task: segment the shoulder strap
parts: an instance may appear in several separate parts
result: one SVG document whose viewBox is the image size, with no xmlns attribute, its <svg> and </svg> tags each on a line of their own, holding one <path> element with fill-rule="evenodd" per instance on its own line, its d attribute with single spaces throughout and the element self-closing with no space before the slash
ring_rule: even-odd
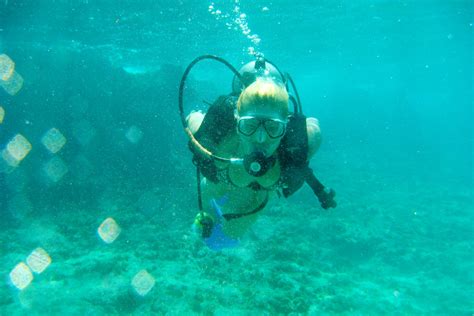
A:
<svg viewBox="0 0 474 316">
<path fill-rule="evenodd" d="M 196 139 L 205 147 L 212 150 L 213 148 L 208 148 L 208 147 L 214 147 L 219 144 L 224 137 L 231 131 L 235 129 L 236 124 L 234 116 L 235 102 L 235 97 L 229 95 L 219 97 L 209 108 L 199 129 L 195 134 Z"/>
<path fill-rule="evenodd" d="M 194 136 L 199 142 L 202 145 L 209 150 L 214 151 L 225 136 L 231 131 L 235 130 L 236 125 L 234 113 L 236 98 L 234 95 L 220 96 L 209 108 L 200 127 Z M 217 175 L 217 171 L 213 161 L 209 158 L 202 155 L 194 146 L 190 141 L 188 145 L 192 153 L 194 154 L 193 159 L 194 164 L 198 165 L 202 174 L 211 181 L 218 182 Z"/>
</svg>

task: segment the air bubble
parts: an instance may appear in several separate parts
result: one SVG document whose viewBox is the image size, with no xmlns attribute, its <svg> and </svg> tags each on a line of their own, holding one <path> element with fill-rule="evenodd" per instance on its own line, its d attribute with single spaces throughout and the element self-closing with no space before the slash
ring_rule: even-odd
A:
<svg viewBox="0 0 474 316">
<path fill-rule="evenodd" d="M 237 31 L 240 29 L 241 33 L 245 36 L 251 41 L 253 45 L 258 46 L 261 40 L 256 34 L 252 36 L 251 32 L 252 32 L 248 26 L 247 15 L 240 10 L 239 1 L 235 1 L 235 4 L 231 13 L 231 14 L 227 13 L 224 15 L 222 15 L 222 11 L 214 8 L 214 2 L 209 7 L 209 12 L 214 15 L 215 15 L 217 20 L 221 20 L 222 19 L 226 22 L 225 25 L 227 29 L 233 29 Z M 269 9 L 265 6 L 262 10 L 265 11 Z M 233 17 L 230 17 L 232 13 Z"/>
</svg>

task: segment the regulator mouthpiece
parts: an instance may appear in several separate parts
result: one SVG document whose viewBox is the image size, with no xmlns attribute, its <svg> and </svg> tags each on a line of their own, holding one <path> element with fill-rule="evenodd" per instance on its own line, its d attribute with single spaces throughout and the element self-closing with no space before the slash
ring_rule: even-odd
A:
<svg viewBox="0 0 474 316">
<path fill-rule="evenodd" d="M 244 158 L 244 166 L 247 172 L 251 175 L 255 177 L 259 177 L 263 175 L 271 168 L 272 168 L 275 163 L 276 159 L 274 156 L 266 157 L 264 153 L 260 151 L 258 151 L 248 155 Z"/>
</svg>

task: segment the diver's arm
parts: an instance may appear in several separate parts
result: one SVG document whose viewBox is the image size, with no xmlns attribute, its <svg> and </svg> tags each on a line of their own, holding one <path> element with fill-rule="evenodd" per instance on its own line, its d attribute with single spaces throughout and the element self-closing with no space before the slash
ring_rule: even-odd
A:
<svg viewBox="0 0 474 316">
<path fill-rule="evenodd" d="M 186 118 L 187 125 L 193 134 L 195 134 L 200 127 L 204 119 L 205 115 L 205 113 L 203 113 L 200 111 L 192 111 Z"/>
<path fill-rule="evenodd" d="M 319 122 L 316 118 L 310 117 L 309 116 L 306 120 L 306 124 L 308 140 L 308 149 L 307 160 L 309 161 L 314 155 L 319 148 L 321 143 L 321 132 L 319 124 Z"/>
<path fill-rule="evenodd" d="M 335 199 L 335 192 L 333 189 L 325 187 L 315 176 L 312 170 L 308 167 L 306 174 L 305 180 L 309 186 L 310 186 L 320 202 L 321 205 L 324 209 L 333 208 L 337 206 Z M 319 148 L 321 143 L 321 132 L 319 122 L 316 118 L 308 117 L 306 121 L 308 140 L 308 155 L 307 160 L 309 161 Z"/>
<path fill-rule="evenodd" d="M 337 202 L 334 200 L 336 193 L 333 189 L 325 187 L 315 176 L 311 168 L 308 167 L 306 172 L 305 181 L 311 188 L 317 197 L 320 202 L 322 208 L 326 209 L 330 208 L 334 208 L 337 206 Z"/>
</svg>

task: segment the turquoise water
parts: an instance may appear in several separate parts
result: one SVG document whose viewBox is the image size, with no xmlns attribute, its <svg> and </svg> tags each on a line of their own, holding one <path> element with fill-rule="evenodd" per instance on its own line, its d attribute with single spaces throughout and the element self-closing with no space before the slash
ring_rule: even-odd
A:
<svg viewBox="0 0 474 316">
<path fill-rule="evenodd" d="M 120 314 L 219 315 L 466 315 L 474 314 L 473 99 L 473 1 L 300 1 L 297 5 L 289 1 L 19 1 L 9 0 L 0 2 L 0 52 L 15 61 L 15 73 L 24 78 L 22 87 L 9 81 L 7 89 L 0 88 L 0 105 L 5 112 L 0 129 L 0 315 L 116 315 Z M 242 241 L 240 247 L 219 252 L 208 250 L 193 234 L 191 227 L 197 208 L 195 171 L 178 114 L 178 84 L 186 65 L 203 53 L 221 56 L 237 67 L 251 60 L 257 51 L 291 74 L 296 83 L 306 114 L 320 119 L 324 142 L 310 164 L 324 184 L 336 189 L 338 207 L 325 212 L 307 186 L 290 198 L 273 201 Z M 193 70 L 186 92 L 186 111 L 203 108 L 221 94 L 230 92 L 233 74 L 217 63 L 203 62 Z M 105 219 L 112 217 L 120 228 L 120 235 L 102 235 L 108 243 L 101 238 L 98 229 Z M 39 268 L 30 283 L 26 271 Z M 10 96 L 11 87 L 22 88 Z M 147 282 L 155 285 L 148 291 Z"/>
</svg>

